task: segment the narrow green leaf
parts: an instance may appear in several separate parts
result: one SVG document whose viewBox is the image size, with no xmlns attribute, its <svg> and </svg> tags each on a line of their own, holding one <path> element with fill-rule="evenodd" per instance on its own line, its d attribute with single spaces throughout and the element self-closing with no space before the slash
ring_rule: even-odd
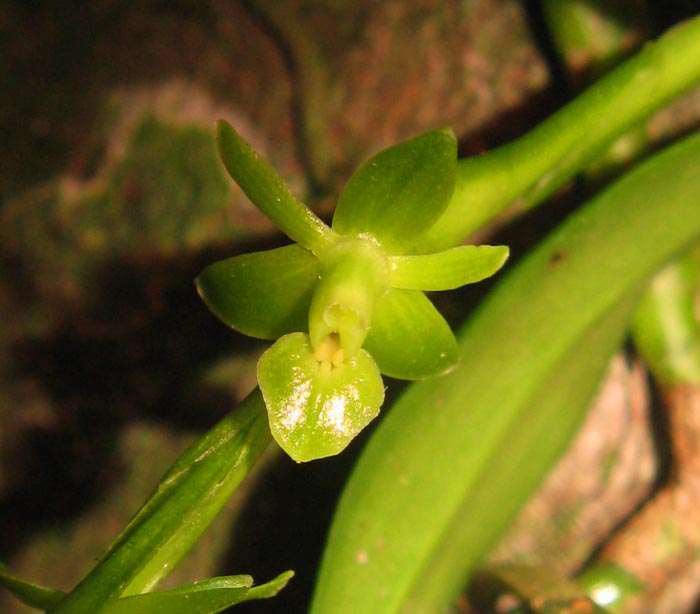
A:
<svg viewBox="0 0 700 614">
<path fill-rule="evenodd" d="M 431 291 L 450 290 L 491 277 L 502 267 L 510 254 L 507 246 L 479 246 L 469 245 L 454 248 L 438 253 L 415 256 L 394 256 L 389 258 L 390 284 L 397 288 Z"/>
<path fill-rule="evenodd" d="M 58 604 L 66 594 L 61 591 L 43 586 L 13 574 L 0 564 L 0 584 L 4 586 L 17 598 L 29 606 L 37 609 L 46 610 Z"/>
<path fill-rule="evenodd" d="M 218 120 L 217 125 L 217 142 L 220 156 L 228 172 L 256 207 L 262 212 L 283 232 L 292 240 L 317 254 L 321 253 L 336 241 L 336 234 L 306 206 L 294 197 L 285 183 L 268 163 L 258 155 L 252 147 L 240 137 L 233 127 L 224 120 Z"/>
<path fill-rule="evenodd" d="M 340 196 L 333 220 L 333 229 L 348 237 L 372 237 L 389 253 L 399 254 L 407 252 L 438 218 L 446 208 L 454 188 L 457 148 L 456 138 L 452 130 L 444 129 L 426 133 L 382 151 L 365 163 L 353 174 Z"/>
<path fill-rule="evenodd" d="M 405 597 L 405 602 L 416 611 L 438 611 L 455 599 L 488 550 L 496 541 L 566 448 L 582 421 L 613 353 L 622 342 L 637 294 L 633 290 L 632 295 L 611 308 L 600 321 L 592 323 L 549 370 L 546 376 L 530 394 L 523 399 L 521 407 L 495 442 L 491 443 L 491 454 L 474 472 L 459 507 L 445 532 L 449 539 L 441 540 L 421 574 L 421 579 Z M 490 437 L 490 418 L 487 411 L 479 417 L 485 440 Z M 503 383 L 497 379 L 491 383 L 497 387 Z"/>
<path fill-rule="evenodd" d="M 170 590 L 131 596 L 111 601 L 99 613 L 104 614 L 215 614 L 240 603 L 257 599 L 273 598 L 288 582 L 294 574 L 289 570 L 265 584 L 253 587 L 251 576 L 236 576 L 213 578 Z"/>
<path fill-rule="evenodd" d="M 271 441 L 262 396 L 257 388 L 237 408 L 183 454 L 166 473 L 156 491 L 113 544 L 101 561 L 50 614 L 94 614 L 106 603 L 120 596 L 148 592 L 169 573 L 197 540 Z"/>
<path fill-rule="evenodd" d="M 258 364 L 258 379 L 267 407 L 272 435 L 289 456 L 299 463 L 333 455 L 342 451 L 367 424 L 376 417 L 384 399 L 384 388 L 381 376 L 373 359 L 366 351 L 360 350 L 350 357 L 335 354 L 342 351 L 339 346 L 313 350 L 307 335 L 300 333 L 292 333 L 281 338 L 262 356 Z"/>
<path fill-rule="evenodd" d="M 264 339 L 274 339 L 291 332 L 308 330 L 308 314 L 314 287 L 318 279 L 318 260 L 311 252 L 295 244 L 281 248 L 242 255 L 217 262 L 205 268 L 196 281 L 197 289 L 201 297 L 214 314 L 229 326 L 246 335 Z"/>
<path fill-rule="evenodd" d="M 692 136 L 640 166 L 567 221 L 506 277 L 460 332 L 461 365 L 449 376 L 412 385 L 374 432 L 344 492 L 332 526 L 311 611 L 315 614 L 332 614 L 340 602 L 350 611 L 384 614 L 443 611 L 468 580 L 475 567 L 541 479 L 583 415 L 593 379 L 622 332 L 629 298 L 637 292 L 649 275 L 700 236 L 699 174 L 700 135 Z M 578 349 L 590 358 L 570 365 Z"/>
<path fill-rule="evenodd" d="M 394 378 L 411 380 L 428 378 L 446 373 L 456 365 L 458 358 L 458 349 L 456 339 L 448 324 L 430 301 L 422 292 L 414 290 L 404 290 L 391 288 L 381 297 L 376 305 L 371 327 L 365 343 L 364 347 L 373 357 L 382 373 Z"/>
</svg>

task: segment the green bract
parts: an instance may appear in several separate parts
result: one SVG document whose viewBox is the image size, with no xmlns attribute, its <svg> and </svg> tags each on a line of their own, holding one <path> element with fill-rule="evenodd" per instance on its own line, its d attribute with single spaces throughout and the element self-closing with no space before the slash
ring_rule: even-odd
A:
<svg viewBox="0 0 700 614">
<path fill-rule="evenodd" d="M 352 176 L 340 196 L 331 228 L 293 196 L 280 177 L 223 119 L 216 126 L 219 151 L 226 168 L 253 203 L 298 245 L 238 256 L 212 264 L 197 279 L 198 292 L 212 311 L 225 323 L 248 336 L 277 340 L 258 362 L 258 380 L 267 408 L 271 431 L 278 444 L 298 462 L 337 454 L 377 415 L 385 394 L 380 372 L 399 379 L 421 379 L 443 374 L 455 366 L 458 355 L 456 339 L 445 321 L 422 291 L 444 290 L 479 281 L 494 274 L 508 258 L 507 246 L 463 246 L 435 254 L 415 255 L 411 251 L 446 209 L 454 188 L 456 165 L 456 138 L 450 129 L 431 131 L 383 151 L 368 161 Z"/>
</svg>

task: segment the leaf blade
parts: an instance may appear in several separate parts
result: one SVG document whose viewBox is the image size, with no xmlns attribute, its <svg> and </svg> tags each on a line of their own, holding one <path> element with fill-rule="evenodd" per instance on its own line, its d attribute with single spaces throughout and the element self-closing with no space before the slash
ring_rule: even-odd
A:
<svg viewBox="0 0 700 614">
<path fill-rule="evenodd" d="M 169 573 L 200 536 L 271 441 L 261 394 L 256 389 L 231 413 L 192 446 L 171 466 L 154 493 L 108 550 L 98 565 L 52 610 L 50 614 L 69 614 L 95 612 L 106 603 L 118 597 L 149 591 Z"/>
<path fill-rule="evenodd" d="M 155 612 L 166 612 L 170 614 L 215 614 L 243 602 L 274 597 L 288 582 L 294 574 L 288 571 L 262 585 L 252 586 L 251 576 L 235 576 L 214 578 L 169 590 L 130 596 L 111 601 L 101 610 L 102 614 L 151 614 Z"/>
<path fill-rule="evenodd" d="M 59 590 L 46 587 L 16 575 L 12 573 L 0 563 L 0 583 L 14 595 L 18 599 L 31 607 L 38 609 L 46 610 L 57 605 L 65 597 L 65 593 Z"/>
<path fill-rule="evenodd" d="M 591 330 L 651 273 L 700 235 L 700 209 L 696 203 L 700 187 L 696 161 L 700 155 L 700 135 L 688 138 L 637 168 L 566 222 L 502 282 L 460 332 L 461 367 L 443 378 L 412 385 L 375 431 L 361 457 L 341 499 L 331 531 L 311 611 L 315 614 L 333 613 L 333 603 L 344 603 L 352 610 L 391 614 L 401 611 L 420 588 L 423 572 L 432 564 L 440 566 L 440 556 L 433 561 L 430 556 L 447 546 L 446 556 L 453 555 L 446 540 L 480 478 L 507 482 L 518 481 L 517 469 L 495 473 L 506 436 L 519 421 L 542 419 L 537 406 L 529 403 L 547 386 L 548 378 L 577 345 L 584 331 Z M 494 539 L 495 526 L 483 527 L 470 544 L 465 566 L 445 584 L 430 589 L 430 611 L 440 611 L 462 586 L 477 560 Z M 545 455 L 561 443 L 534 437 L 529 448 L 532 454 Z M 490 513 L 498 519 L 499 508 L 489 507 Z M 356 552 L 364 553 L 360 565 Z M 360 584 L 362 592 L 350 590 Z"/>
</svg>

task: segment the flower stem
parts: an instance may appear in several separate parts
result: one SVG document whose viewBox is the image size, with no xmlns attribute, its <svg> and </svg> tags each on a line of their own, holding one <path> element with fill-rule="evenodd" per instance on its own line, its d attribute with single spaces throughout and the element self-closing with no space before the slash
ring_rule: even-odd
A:
<svg viewBox="0 0 700 614">
<path fill-rule="evenodd" d="M 512 204 L 516 203 L 509 213 L 513 214 L 536 206 L 587 165 L 615 139 L 700 81 L 700 17 L 695 17 L 677 26 L 588 89 L 583 94 L 519 139 L 480 156 L 458 161 L 456 188 L 448 208 L 422 241 L 420 251 L 436 251 L 458 244 L 472 232 L 497 218 Z"/>
</svg>

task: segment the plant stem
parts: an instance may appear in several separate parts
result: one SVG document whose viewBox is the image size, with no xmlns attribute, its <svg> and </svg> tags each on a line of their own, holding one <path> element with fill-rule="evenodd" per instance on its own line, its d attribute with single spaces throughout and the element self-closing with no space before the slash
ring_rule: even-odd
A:
<svg viewBox="0 0 700 614">
<path fill-rule="evenodd" d="M 681 384 L 700 384 L 700 327 L 696 313 L 696 297 L 700 283 L 700 257 L 697 249 L 672 263 L 655 276 L 638 305 L 632 325 L 632 331 L 635 345 L 659 383 L 666 386 Z"/>
<path fill-rule="evenodd" d="M 458 244 L 469 234 L 503 214 L 510 216 L 538 205 L 563 184 L 588 165 L 614 140 L 670 101 L 700 81 L 700 17 L 695 17 L 673 28 L 655 42 L 647 45 L 641 52 L 586 90 L 583 94 L 519 139 L 480 156 L 461 160 L 458 164 L 455 191 L 447 210 L 421 243 L 421 251 L 437 251 Z"/>
<path fill-rule="evenodd" d="M 647 0 L 588 0 L 584 2 L 577 0 L 543 0 L 542 9 L 552 41 L 565 67 L 568 79 L 578 89 L 589 84 L 612 69 L 639 46 L 641 42 L 649 37 L 651 16 Z"/>
</svg>

